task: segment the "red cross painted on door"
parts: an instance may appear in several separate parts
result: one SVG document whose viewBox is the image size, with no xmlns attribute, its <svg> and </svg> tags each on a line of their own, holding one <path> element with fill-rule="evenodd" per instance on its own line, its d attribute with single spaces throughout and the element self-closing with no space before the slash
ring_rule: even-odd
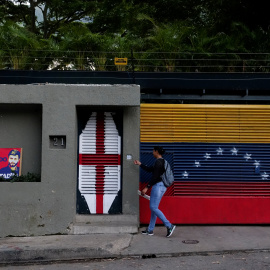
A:
<svg viewBox="0 0 270 270">
<path fill-rule="evenodd" d="M 92 114 L 83 132 L 80 136 L 79 167 L 79 188 L 87 203 L 90 213 L 95 214 L 107 214 L 112 204 L 120 189 L 120 163 L 121 165 L 120 144 L 121 140 L 119 135 L 111 113 L 92 113 Z"/>
</svg>

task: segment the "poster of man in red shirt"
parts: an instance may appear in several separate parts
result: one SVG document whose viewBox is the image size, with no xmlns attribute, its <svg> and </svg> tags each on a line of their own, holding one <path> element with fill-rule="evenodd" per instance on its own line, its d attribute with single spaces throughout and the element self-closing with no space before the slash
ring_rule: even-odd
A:
<svg viewBox="0 0 270 270">
<path fill-rule="evenodd" d="M 0 177 L 1 177 L 7 180 L 14 176 L 14 175 L 19 176 L 21 175 L 22 152 L 22 148 L 0 148 Z"/>
</svg>

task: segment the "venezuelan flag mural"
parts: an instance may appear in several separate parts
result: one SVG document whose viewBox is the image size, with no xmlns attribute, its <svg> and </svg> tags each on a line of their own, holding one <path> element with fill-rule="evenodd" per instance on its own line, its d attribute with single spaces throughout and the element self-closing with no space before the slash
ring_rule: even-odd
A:
<svg viewBox="0 0 270 270">
<path fill-rule="evenodd" d="M 171 222 L 183 224 L 263 224 L 270 223 L 270 214 L 269 210 L 270 204 L 270 106 L 264 105 L 194 105 L 160 104 L 141 104 L 141 162 L 148 164 L 153 163 L 152 150 L 155 145 L 163 146 L 167 152 L 164 156 L 170 163 L 174 170 L 175 182 L 173 186 L 168 189 L 162 200 L 160 207 L 164 212 Z M 150 213 L 147 200 L 140 198 L 140 215 L 141 223 L 149 223 Z M 141 171 L 140 180 L 141 189 L 145 186 L 151 175 Z"/>
</svg>

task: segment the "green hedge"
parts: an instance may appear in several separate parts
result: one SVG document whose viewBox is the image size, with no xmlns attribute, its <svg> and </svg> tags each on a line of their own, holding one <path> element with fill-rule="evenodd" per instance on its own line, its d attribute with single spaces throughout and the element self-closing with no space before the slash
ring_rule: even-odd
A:
<svg viewBox="0 0 270 270">
<path fill-rule="evenodd" d="M 0 182 L 41 182 L 41 176 L 39 174 L 31 173 L 28 172 L 26 175 L 17 176 L 17 175 L 12 176 L 10 179 L 6 179 L 2 177 L 0 177 Z"/>
</svg>

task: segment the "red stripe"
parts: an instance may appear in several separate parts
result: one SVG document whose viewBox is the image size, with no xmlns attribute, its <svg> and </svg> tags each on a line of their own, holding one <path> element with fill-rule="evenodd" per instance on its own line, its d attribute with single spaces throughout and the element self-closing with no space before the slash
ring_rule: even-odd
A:
<svg viewBox="0 0 270 270">
<path fill-rule="evenodd" d="M 121 165 L 121 155 L 115 154 L 79 154 L 79 164 L 82 165 L 92 165 L 103 164 L 104 166 L 113 165 Z"/>
<path fill-rule="evenodd" d="M 105 153 L 104 136 L 104 113 L 98 113 L 97 115 L 96 138 L 96 154 L 103 154 Z"/>
<path fill-rule="evenodd" d="M 104 164 L 100 165 L 102 164 L 96 166 L 96 213 L 99 214 L 103 214 L 103 206 L 104 186 Z M 97 121 L 96 126 L 97 124 L 96 131 L 96 138 L 97 136 L 96 143 L 96 154 L 98 154 L 93 156 L 97 156 L 98 155 L 102 156 L 103 155 L 105 151 L 104 138 L 104 113 L 98 113 L 97 116 Z"/>
<path fill-rule="evenodd" d="M 270 197 L 252 197 L 248 196 L 244 197 L 205 197 L 196 196 L 172 197 L 164 196 L 161 201 L 159 208 L 170 222 L 174 224 L 270 224 Z M 140 220 L 141 224 L 146 224 L 150 221 L 151 213 L 149 207 L 149 201 L 144 198 L 140 197 Z M 157 218 L 157 224 L 162 224 L 162 222 Z"/>
<path fill-rule="evenodd" d="M 79 154 L 79 165 L 82 165 L 82 158 L 83 158 L 82 154 Z"/>
<path fill-rule="evenodd" d="M 96 194 L 96 214 L 103 214 L 103 194 Z"/>
<path fill-rule="evenodd" d="M 121 165 L 121 155 L 118 155 L 118 165 Z"/>
<path fill-rule="evenodd" d="M 270 184 L 266 182 L 206 182 L 208 181 L 200 182 L 193 182 L 175 181 L 175 196 L 266 196 L 270 197 Z"/>
</svg>

